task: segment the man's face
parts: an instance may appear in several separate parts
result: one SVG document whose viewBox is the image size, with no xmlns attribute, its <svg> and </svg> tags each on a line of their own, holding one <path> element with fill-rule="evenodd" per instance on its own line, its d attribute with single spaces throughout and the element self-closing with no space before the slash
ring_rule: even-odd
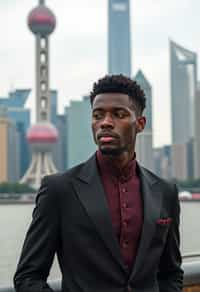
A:
<svg viewBox="0 0 200 292">
<path fill-rule="evenodd" d="M 120 155 L 123 153 L 127 152 L 130 154 L 134 152 L 135 143 L 137 131 L 138 132 L 142 131 L 145 125 L 145 117 L 136 118 L 136 110 L 134 105 L 128 95 L 121 93 L 104 93 L 97 95 L 94 99 L 92 109 L 92 126 L 93 136 L 96 144 L 103 154 L 112 155 Z"/>
</svg>

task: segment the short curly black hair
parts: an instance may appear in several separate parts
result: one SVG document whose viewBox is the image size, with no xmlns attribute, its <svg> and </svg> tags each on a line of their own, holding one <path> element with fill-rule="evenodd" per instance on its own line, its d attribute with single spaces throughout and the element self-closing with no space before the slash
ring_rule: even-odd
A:
<svg viewBox="0 0 200 292">
<path fill-rule="evenodd" d="M 90 93 L 90 99 L 91 105 L 92 105 L 95 98 L 98 94 L 107 93 L 123 93 L 128 95 L 138 110 L 138 111 L 141 115 L 142 113 L 145 108 L 146 104 L 146 100 L 144 92 L 141 88 L 137 83 L 137 82 L 124 75 L 120 74 L 121 75 L 107 75 L 99 80 L 93 84 L 93 88 L 91 92 Z"/>
</svg>

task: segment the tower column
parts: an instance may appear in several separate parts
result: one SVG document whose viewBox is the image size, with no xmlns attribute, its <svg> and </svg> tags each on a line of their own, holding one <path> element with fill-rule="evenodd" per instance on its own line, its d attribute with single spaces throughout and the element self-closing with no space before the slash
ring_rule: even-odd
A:
<svg viewBox="0 0 200 292">
<path fill-rule="evenodd" d="M 42 37 L 41 35 L 37 35 L 36 38 L 36 118 L 38 122 L 43 122 L 47 121 L 50 122 L 50 107 L 51 101 L 50 102 L 49 80 L 49 44 L 48 37 Z"/>
<path fill-rule="evenodd" d="M 39 0 L 39 5 L 30 12 L 28 19 L 28 24 L 30 29 L 34 34 L 36 38 L 36 124 L 29 129 L 27 133 L 27 138 L 32 150 L 32 160 L 30 166 L 21 180 L 21 183 L 26 183 L 37 189 L 41 182 L 42 177 L 53 173 L 57 171 L 52 160 L 52 146 L 58 141 L 58 131 L 50 122 L 50 109 L 51 105 L 49 85 L 49 35 L 54 31 L 56 23 L 55 17 L 51 10 L 45 6 L 45 1 Z"/>
</svg>

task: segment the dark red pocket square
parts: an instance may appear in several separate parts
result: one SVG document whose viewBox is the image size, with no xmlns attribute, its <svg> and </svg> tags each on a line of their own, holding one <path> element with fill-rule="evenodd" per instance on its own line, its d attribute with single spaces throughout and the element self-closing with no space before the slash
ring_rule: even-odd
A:
<svg viewBox="0 0 200 292">
<path fill-rule="evenodd" d="M 158 219 L 156 223 L 160 225 L 168 225 L 172 222 L 172 218 L 160 218 L 162 219 Z"/>
</svg>

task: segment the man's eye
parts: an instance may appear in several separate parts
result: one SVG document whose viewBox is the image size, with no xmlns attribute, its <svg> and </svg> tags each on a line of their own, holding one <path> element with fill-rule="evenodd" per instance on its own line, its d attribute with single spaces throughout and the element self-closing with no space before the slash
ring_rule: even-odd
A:
<svg viewBox="0 0 200 292">
<path fill-rule="evenodd" d="M 126 117 L 126 116 L 125 112 L 122 111 L 118 111 L 115 113 L 116 117 L 117 117 L 121 119 L 125 117 Z"/>
<path fill-rule="evenodd" d="M 93 112 L 93 118 L 96 119 L 100 119 L 104 116 L 102 115 L 104 114 L 95 112 L 94 114 Z"/>
</svg>

